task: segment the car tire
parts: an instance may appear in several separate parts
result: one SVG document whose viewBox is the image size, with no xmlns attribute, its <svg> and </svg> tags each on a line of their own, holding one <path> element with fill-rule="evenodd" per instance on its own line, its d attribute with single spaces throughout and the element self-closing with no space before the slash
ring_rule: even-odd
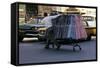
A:
<svg viewBox="0 0 100 68">
<path fill-rule="evenodd" d="M 43 37 L 38 37 L 38 40 L 40 41 L 44 41 L 47 40 Z"/>
<path fill-rule="evenodd" d="M 24 37 L 19 37 L 19 42 L 22 42 Z"/>
<path fill-rule="evenodd" d="M 39 41 L 43 41 L 43 38 L 38 37 L 38 39 Z"/>
</svg>

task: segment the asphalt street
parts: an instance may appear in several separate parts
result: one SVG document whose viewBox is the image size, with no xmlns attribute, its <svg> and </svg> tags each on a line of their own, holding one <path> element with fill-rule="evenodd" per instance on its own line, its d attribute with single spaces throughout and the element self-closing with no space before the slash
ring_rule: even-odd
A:
<svg viewBox="0 0 100 68">
<path fill-rule="evenodd" d="M 40 42 L 36 40 L 32 40 L 32 39 L 27 41 L 26 38 L 23 42 L 19 43 L 19 62 L 20 64 L 35 63 L 49 62 L 53 62 L 66 61 L 74 61 L 87 60 L 91 60 L 96 59 L 96 39 L 90 40 L 92 41 L 88 41 L 80 42 L 79 45 L 80 45 L 82 49 L 81 51 L 77 51 L 75 52 L 73 51 L 73 47 L 69 44 L 65 44 L 61 46 L 60 50 L 57 50 L 53 48 L 47 49 L 44 48 L 45 44 L 46 45 L 44 42 Z M 70 46 L 67 46 L 68 45 Z"/>
</svg>

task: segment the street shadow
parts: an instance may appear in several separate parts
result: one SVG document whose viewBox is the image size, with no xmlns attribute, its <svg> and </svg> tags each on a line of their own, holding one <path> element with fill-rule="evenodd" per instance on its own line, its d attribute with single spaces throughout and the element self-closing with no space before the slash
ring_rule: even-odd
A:
<svg viewBox="0 0 100 68">
<path fill-rule="evenodd" d="M 62 45 L 63 46 L 64 46 L 64 47 L 61 47 L 58 51 L 56 48 L 49 47 L 51 48 L 47 49 L 44 48 L 42 51 L 49 52 L 55 52 L 63 53 L 67 52 L 65 53 L 70 53 L 81 52 L 82 50 L 81 51 L 78 49 L 77 48 L 74 52 L 73 50 L 73 46 L 72 46 Z M 65 47 L 66 46 L 66 48 L 64 48 Z"/>
</svg>

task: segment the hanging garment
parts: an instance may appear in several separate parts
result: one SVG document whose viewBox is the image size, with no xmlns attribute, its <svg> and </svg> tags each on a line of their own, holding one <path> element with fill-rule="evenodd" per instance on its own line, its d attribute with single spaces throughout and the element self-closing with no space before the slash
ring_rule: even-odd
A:
<svg viewBox="0 0 100 68">
<path fill-rule="evenodd" d="M 87 35 L 82 22 L 82 17 L 79 15 L 75 14 L 75 15 L 70 14 L 68 15 L 61 15 L 57 17 L 54 19 L 52 19 L 52 21 L 53 27 L 52 25 L 54 33 L 54 38 L 57 39 L 69 39 L 69 38 L 78 40 L 79 39 L 83 39 L 87 37 Z"/>
<path fill-rule="evenodd" d="M 84 26 L 82 21 L 82 17 L 80 15 L 79 18 L 81 24 L 80 25 L 82 36 L 83 39 L 86 39 L 87 38 L 87 34 Z"/>
<path fill-rule="evenodd" d="M 76 25 L 75 24 L 76 34 L 76 39 L 80 39 L 81 37 L 81 32 L 80 34 L 81 29 L 80 31 L 80 25 L 78 17 L 75 15 L 75 19 Z"/>
<path fill-rule="evenodd" d="M 63 33 L 62 38 L 65 39 L 69 37 L 67 37 L 68 33 L 69 25 L 70 23 L 68 21 L 68 16 L 65 15 L 65 20 L 62 27 L 63 27 L 62 31 Z"/>
<path fill-rule="evenodd" d="M 56 39 L 58 39 L 65 38 L 63 37 L 66 32 L 63 31 L 66 29 L 65 21 L 65 17 L 66 16 L 62 15 L 60 16 L 59 16 L 56 18 L 52 20 L 54 31 L 54 38 Z"/>
<path fill-rule="evenodd" d="M 72 33 L 71 36 L 72 39 L 76 39 L 76 30 L 75 26 L 76 24 L 75 15 L 72 15 L 71 21 L 72 21 L 71 24 L 72 22 L 72 26 L 71 33 Z"/>
<path fill-rule="evenodd" d="M 75 20 L 73 15 L 68 15 L 68 19 L 69 21 L 67 22 L 71 23 L 69 25 L 68 36 L 66 37 L 70 38 L 75 39 Z"/>
<path fill-rule="evenodd" d="M 68 32 L 69 30 L 68 34 L 68 38 L 76 39 L 76 40 L 80 39 L 84 39 L 87 38 L 86 30 L 85 29 L 82 22 L 82 17 L 80 15 L 74 14 L 76 15 L 68 15 L 71 17 L 69 18 L 70 22 L 69 28 Z"/>
<path fill-rule="evenodd" d="M 76 21 L 76 27 L 77 25 L 76 29 L 77 28 L 76 32 L 77 32 L 76 36 L 77 34 L 76 39 L 86 39 L 87 38 L 87 34 L 84 26 L 82 21 L 82 17 L 80 15 L 76 15 L 75 17 Z"/>
</svg>

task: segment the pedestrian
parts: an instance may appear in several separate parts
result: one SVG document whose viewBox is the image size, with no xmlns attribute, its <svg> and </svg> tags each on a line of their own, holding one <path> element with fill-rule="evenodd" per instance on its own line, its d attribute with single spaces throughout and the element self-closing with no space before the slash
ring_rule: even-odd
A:
<svg viewBox="0 0 100 68">
<path fill-rule="evenodd" d="M 53 32 L 52 25 L 52 19 L 56 18 L 57 17 L 61 15 L 60 14 L 54 15 L 46 16 L 44 17 L 41 22 L 46 24 L 44 24 L 46 28 L 46 44 L 45 48 L 49 48 L 50 42 L 51 44 L 54 40 L 53 36 L 54 38 L 53 34 L 54 36 Z M 54 45 L 53 46 L 54 48 Z"/>
</svg>

